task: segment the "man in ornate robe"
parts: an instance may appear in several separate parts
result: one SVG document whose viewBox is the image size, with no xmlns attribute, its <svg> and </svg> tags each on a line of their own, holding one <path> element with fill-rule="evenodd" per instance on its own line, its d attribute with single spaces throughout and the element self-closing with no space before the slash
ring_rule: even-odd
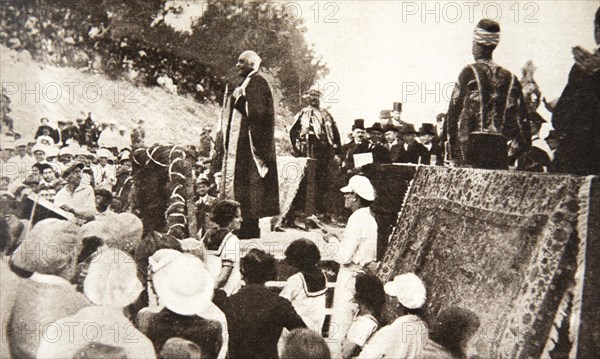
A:
<svg viewBox="0 0 600 359">
<path fill-rule="evenodd" d="M 341 162 L 340 156 L 341 144 L 339 131 L 333 118 L 326 109 L 320 108 L 320 100 L 321 94 L 318 90 L 312 89 L 305 93 L 304 98 L 309 105 L 299 111 L 290 130 L 290 140 L 296 156 L 307 157 L 315 159 L 317 163 L 315 203 L 317 212 L 323 214 L 335 211 L 332 197 L 336 197 L 338 192 L 335 186 L 336 179 L 339 175 L 339 170 L 337 164 Z"/>
<path fill-rule="evenodd" d="M 443 140 L 449 143 L 447 158 L 460 166 L 471 166 L 476 168 L 507 169 L 511 157 L 515 157 L 529 146 L 530 136 L 525 116 L 525 107 L 521 85 L 515 75 L 493 62 L 492 55 L 499 41 L 500 29 L 498 22 L 488 19 L 482 19 L 475 28 L 472 52 L 476 62 L 465 67 L 460 73 L 458 83 L 454 89 L 448 111 Z"/>
<path fill-rule="evenodd" d="M 222 197 L 234 199 L 240 203 L 243 220 L 242 227 L 238 235 L 239 239 L 260 237 L 258 218 L 279 215 L 279 193 L 274 134 L 275 119 L 272 93 L 266 80 L 258 74 L 261 58 L 252 51 L 245 51 L 239 57 L 236 67 L 241 80 L 239 84 L 226 100 L 223 128 L 224 138 L 223 184 L 221 193 Z"/>
</svg>

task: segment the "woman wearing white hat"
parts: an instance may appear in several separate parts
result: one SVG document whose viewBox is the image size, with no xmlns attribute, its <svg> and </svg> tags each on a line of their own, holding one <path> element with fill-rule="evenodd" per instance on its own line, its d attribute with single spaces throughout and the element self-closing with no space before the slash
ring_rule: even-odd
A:
<svg viewBox="0 0 600 359">
<path fill-rule="evenodd" d="M 395 313 L 399 315 L 395 318 L 385 318 L 391 323 L 374 334 L 360 353 L 359 358 L 375 359 L 384 357 L 397 359 L 422 357 L 423 350 L 429 338 L 427 325 L 421 318 L 422 308 L 426 300 L 426 289 L 420 278 L 413 273 L 406 273 L 397 276 L 391 281 L 385 284 L 384 289 L 388 296 L 388 302 L 396 306 L 395 311 L 386 311 L 386 314 Z"/>
<path fill-rule="evenodd" d="M 163 346 L 170 338 L 177 337 L 188 340 L 200 346 L 203 356 L 209 358 L 225 358 L 228 346 L 227 333 L 227 322 L 223 313 L 211 302 L 214 290 L 214 280 L 200 259 L 191 254 L 181 252 L 171 249 L 162 249 L 155 252 L 149 259 L 149 275 L 150 307 L 140 310 L 137 318 L 140 330 L 146 334 L 153 342 L 157 352 L 161 352 Z"/>
<path fill-rule="evenodd" d="M 355 280 L 358 273 L 364 266 L 376 260 L 377 244 L 377 223 L 371 213 L 370 206 L 375 198 L 375 191 L 369 179 L 363 176 L 357 175 L 350 178 L 348 185 L 340 189 L 344 193 L 345 207 L 354 212 L 349 218 L 341 241 L 332 234 L 325 234 L 324 239 L 328 242 L 335 244 L 337 248 L 335 260 L 341 265 L 336 282 L 333 305 L 333 311 L 329 330 L 333 357 L 341 357 L 342 343 L 352 323 L 353 318 L 358 309 L 357 305 L 353 300 L 355 292 Z"/>
</svg>

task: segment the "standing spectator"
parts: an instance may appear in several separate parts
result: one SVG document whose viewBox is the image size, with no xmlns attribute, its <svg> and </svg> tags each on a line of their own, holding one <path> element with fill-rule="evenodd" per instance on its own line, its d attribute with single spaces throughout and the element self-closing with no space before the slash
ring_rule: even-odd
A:
<svg viewBox="0 0 600 359">
<path fill-rule="evenodd" d="M 121 206 L 120 211 L 123 212 L 131 210 L 133 190 L 134 183 L 133 182 L 131 162 L 130 151 L 126 151 L 122 153 L 116 173 L 117 178 L 115 186 L 113 188 L 113 192 L 116 199 L 120 202 Z"/>
<path fill-rule="evenodd" d="M 499 169 L 508 169 L 509 157 L 514 157 L 530 146 L 530 136 L 525 117 L 525 106 L 520 82 L 512 73 L 493 62 L 492 56 L 500 38 L 500 27 L 497 22 L 489 19 L 481 19 L 474 30 L 472 52 L 476 62 L 465 67 L 459 75 L 458 83 L 454 88 L 447 115 L 445 138 L 449 145 L 448 159 L 460 166 L 472 166 L 476 168 Z M 513 142 L 510 154 L 507 142 Z"/>
<path fill-rule="evenodd" d="M 399 128 L 393 125 L 389 125 L 384 128 L 384 132 L 385 142 L 384 146 L 388 149 L 390 156 L 390 161 L 393 163 L 399 162 L 399 155 L 401 150 L 402 142 L 398 140 L 398 132 Z"/>
<path fill-rule="evenodd" d="M 423 164 L 429 164 L 428 152 L 427 148 L 420 143 L 416 141 L 417 132 L 412 124 L 405 124 L 400 130 L 403 140 L 403 144 L 400 151 L 398 158 L 398 162 L 402 163 Z"/>
<path fill-rule="evenodd" d="M 340 189 L 344 193 L 345 207 L 353 212 L 349 218 L 341 241 L 332 234 L 327 233 L 324 237 L 325 241 L 336 244 L 338 249 L 335 260 L 340 263 L 340 267 L 336 282 L 333 303 L 333 310 L 329 332 L 333 341 L 332 350 L 333 356 L 340 356 L 342 342 L 348 331 L 355 313 L 358 309 L 357 304 L 353 302 L 355 291 L 355 278 L 359 271 L 370 263 L 376 261 L 378 243 L 377 242 L 378 225 L 371 212 L 370 205 L 375 199 L 375 191 L 369 179 L 363 176 L 356 175 L 350 178 L 348 185 Z"/>
<path fill-rule="evenodd" d="M 289 330 L 306 327 L 304 323 L 288 300 L 281 297 L 271 291 L 265 286 L 265 282 L 274 279 L 276 272 L 274 256 L 257 249 L 251 249 L 241 262 L 241 270 L 246 285 L 237 293 L 228 298 L 223 309 L 227 317 L 230 337 L 229 342 L 229 358 L 267 359 L 278 358 L 277 344 L 284 327 Z"/>
<path fill-rule="evenodd" d="M 443 163 L 442 149 L 440 148 L 438 143 L 434 141 L 435 137 L 435 130 L 433 124 L 423 123 L 419 131 L 419 138 L 423 146 L 427 151 L 427 152 L 422 159 L 422 164 L 432 164 L 430 160 L 434 159 L 437 165 L 442 165 Z"/>
<path fill-rule="evenodd" d="M 144 145 L 145 136 L 144 121 L 139 119 L 138 123 L 138 127 L 134 128 L 131 134 L 131 139 L 132 147 L 139 147 Z"/>
<path fill-rule="evenodd" d="M 207 127 L 204 127 L 200 136 L 199 144 L 199 148 L 198 155 L 204 158 L 210 158 L 211 154 L 212 147 L 212 143 L 213 141 L 211 135 L 212 130 L 210 127 L 206 126 Z"/>
<path fill-rule="evenodd" d="M 198 225 L 201 230 L 202 236 L 211 228 L 213 210 L 215 205 L 217 201 L 217 198 L 210 195 L 209 193 L 210 187 L 210 183 L 207 178 L 203 177 L 198 177 L 196 184 L 196 194 L 198 195 L 198 199 L 195 204 L 196 208 L 197 221 Z"/>
<path fill-rule="evenodd" d="M 553 166 L 554 172 L 582 175 L 600 175 L 600 52 L 598 48 L 592 53 L 576 45 L 573 51 L 575 62 L 571 70 L 567 84 L 553 111 L 552 126 L 558 132 L 558 136 L 562 138 L 559 150 L 556 151 L 556 162 Z M 594 24 L 594 32 L 596 44 L 600 46 L 600 7 L 596 12 Z"/>
</svg>

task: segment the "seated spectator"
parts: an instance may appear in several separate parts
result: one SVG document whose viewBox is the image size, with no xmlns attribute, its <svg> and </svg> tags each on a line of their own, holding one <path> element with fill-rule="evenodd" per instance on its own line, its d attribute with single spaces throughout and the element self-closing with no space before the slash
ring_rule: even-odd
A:
<svg viewBox="0 0 600 359">
<path fill-rule="evenodd" d="M 160 249 L 149 258 L 150 292 L 157 296 L 150 299 L 150 307 L 142 309 L 138 314 L 137 319 L 139 328 L 152 340 L 156 352 L 162 352 L 164 344 L 170 339 L 176 337 L 191 341 L 200 347 L 204 358 L 225 358 L 227 350 L 227 323 L 223 314 L 211 301 L 214 285 L 212 277 L 205 268 L 201 260 L 190 254 L 185 254 L 172 249 Z"/>
<path fill-rule="evenodd" d="M 480 321 L 476 314 L 468 309 L 457 307 L 450 307 L 439 314 L 432 326 L 430 334 L 430 340 L 428 341 L 422 354 L 423 358 L 432 359 L 436 358 L 463 359 L 467 359 L 467 346 L 469 341 L 476 332 L 480 325 Z"/>
<path fill-rule="evenodd" d="M 276 274 L 275 261 L 273 256 L 257 249 L 251 249 L 241 262 L 241 272 L 246 285 L 237 293 L 228 298 L 224 305 L 224 309 L 229 327 L 229 358 L 233 359 L 242 358 L 258 358 L 263 359 L 278 358 L 277 344 L 284 327 L 290 330 L 297 328 L 304 328 L 305 324 L 296 312 L 290 302 L 274 293 L 265 286 L 265 282 L 274 279 Z"/>
<path fill-rule="evenodd" d="M 33 274 L 19 286 L 16 301 L 12 310 L 8 330 L 8 338 L 12 358 L 35 358 L 39 348 L 39 340 L 42 336 L 42 330 L 57 320 L 74 314 L 90 304 L 84 296 L 76 291 L 74 286 L 70 282 L 73 278 L 76 267 L 76 260 L 81 248 L 81 229 L 71 222 L 54 219 L 46 219 L 36 224 L 11 258 L 12 263 L 15 267 Z M 40 255 L 39 248 L 55 248 L 46 255 Z"/>
<path fill-rule="evenodd" d="M 24 225 L 15 214 L 17 208 L 15 196 L 10 192 L 2 190 L 0 193 L 0 212 L 3 213 L 2 220 L 7 232 L 5 236 L 3 235 L 1 239 L 4 250 L 7 255 L 11 255 L 17 248 L 20 244 L 19 241 L 24 233 Z"/>
<path fill-rule="evenodd" d="M 43 198 L 51 202 L 53 202 L 57 192 L 59 190 L 64 186 L 64 182 L 60 181 L 62 180 L 57 177 L 55 170 L 50 163 L 45 163 L 38 166 L 41 172 L 41 176 L 38 187 L 38 195 Z"/>
<path fill-rule="evenodd" d="M 136 276 L 137 269 L 132 258 L 119 250 L 103 247 L 95 256 L 91 262 L 84 283 L 84 292 L 86 296 L 94 305 L 83 308 L 73 315 L 57 320 L 54 324 L 47 327 L 40 345 L 37 358 L 72 358 L 74 354 L 89 344 L 90 340 L 90 335 L 86 329 L 93 325 L 97 331 L 92 342 L 124 349 L 127 358 L 156 358 L 152 344 L 149 339 L 136 329 L 125 315 L 123 309 L 135 301 L 144 288 Z M 125 331 L 126 335 L 120 335 L 120 330 Z M 115 334 L 115 328 L 119 328 L 119 334 Z M 74 327 L 72 323 L 80 324 Z"/>
<path fill-rule="evenodd" d="M 376 276 L 368 274 L 359 274 L 356 279 L 355 290 L 355 301 L 358 303 L 359 311 L 348 331 L 342 347 L 342 354 L 345 359 L 357 356 L 373 334 L 379 329 L 381 313 L 386 300 L 383 286 Z"/>
<path fill-rule="evenodd" d="M 113 200 L 112 193 L 106 189 L 100 188 L 95 191 L 95 199 L 96 209 L 97 213 L 95 217 L 96 220 L 107 220 L 111 221 L 117 214 L 110 209 L 109 208 Z"/>
<path fill-rule="evenodd" d="M 324 273 L 318 266 L 320 259 L 320 253 L 318 247 L 311 241 L 307 239 L 299 239 L 291 243 L 285 250 L 286 262 L 296 268 L 299 272 L 289 277 L 279 295 L 289 300 L 306 325 L 320 335 L 321 333 L 325 318 L 325 310 L 327 286 L 327 278 Z"/>
<path fill-rule="evenodd" d="M 53 134 L 55 130 L 50 126 L 49 127 L 49 122 L 48 118 L 44 117 L 43 116 L 40 120 L 40 125 L 37 129 L 34 138 L 37 139 L 42 136 L 48 136 L 52 137 Z M 54 143 L 54 138 L 53 141 Z"/>
<path fill-rule="evenodd" d="M 224 200 L 216 203 L 213 215 L 213 221 L 220 227 L 210 229 L 202 239 L 206 250 L 206 265 L 215 280 L 215 289 L 224 291 L 227 297 L 238 291 L 241 284 L 240 261 L 240 242 L 234 232 L 239 230 L 242 222 L 240 206 L 238 202 L 230 200 Z"/>
<path fill-rule="evenodd" d="M 308 329 L 295 329 L 287 336 L 282 354 L 280 359 L 330 359 L 331 357 L 330 350 L 322 337 L 313 331 Z"/>
<path fill-rule="evenodd" d="M 428 329 L 426 324 L 422 319 L 421 309 L 426 299 L 426 290 L 421 280 L 413 273 L 406 273 L 395 277 L 393 281 L 386 283 L 384 287 L 385 292 L 388 296 L 388 302 L 394 309 L 385 312 L 391 316 L 394 312 L 397 318 L 386 318 L 389 324 L 377 331 L 364 347 L 358 358 L 373 359 L 385 357 L 398 359 L 407 358 L 420 358 L 424 347 L 428 340 Z"/>
<path fill-rule="evenodd" d="M 196 344 L 188 340 L 180 338 L 171 338 L 164 344 L 159 356 L 160 359 L 200 359 L 204 357 L 201 348 Z"/>
<path fill-rule="evenodd" d="M 66 179 L 67 183 L 56 195 L 54 201 L 55 205 L 65 211 L 70 213 L 75 218 L 85 221 L 93 220 L 96 213 L 94 190 L 91 186 L 81 183 L 81 172 L 84 165 L 79 162 L 72 162 L 69 167 L 65 169 L 62 175 L 63 179 Z"/>
</svg>

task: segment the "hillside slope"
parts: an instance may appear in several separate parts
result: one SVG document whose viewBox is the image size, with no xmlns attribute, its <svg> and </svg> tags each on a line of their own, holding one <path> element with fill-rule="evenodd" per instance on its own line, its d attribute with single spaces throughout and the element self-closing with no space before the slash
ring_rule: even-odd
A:
<svg viewBox="0 0 600 359">
<path fill-rule="evenodd" d="M 201 128 L 207 125 L 217 126 L 221 108 L 213 104 L 201 104 L 189 97 L 170 94 L 160 88 L 137 87 L 126 81 L 112 81 L 103 75 L 86 73 L 72 68 L 57 67 L 40 63 L 32 60 L 27 52 L 17 52 L 1 45 L 0 50 L 1 69 L 0 75 L 4 90 L 11 101 L 11 115 L 15 121 L 15 130 L 26 137 L 32 137 L 38 125 L 40 117 L 48 117 L 54 124 L 58 120 L 68 119 L 72 120 L 86 116 L 88 112 L 92 112 L 92 117 L 96 122 L 112 121 L 129 129 L 133 128 L 140 118 L 146 122 L 147 143 L 158 142 L 162 143 L 197 144 Z"/>
</svg>

